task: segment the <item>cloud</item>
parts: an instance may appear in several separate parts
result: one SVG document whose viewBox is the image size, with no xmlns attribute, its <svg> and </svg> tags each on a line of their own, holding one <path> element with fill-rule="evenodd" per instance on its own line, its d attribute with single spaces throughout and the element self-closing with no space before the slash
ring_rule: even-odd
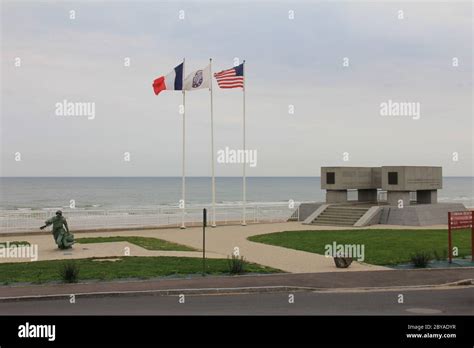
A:
<svg viewBox="0 0 474 348">
<path fill-rule="evenodd" d="M 2 12 L 2 174 L 8 176 L 68 175 L 87 176 L 114 175 L 181 175 L 181 117 L 177 111 L 183 96 L 178 92 L 166 92 L 154 97 L 151 86 L 154 77 L 167 73 L 186 56 L 187 71 L 204 66 L 212 55 L 214 71 L 229 68 L 235 57 L 247 59 L 247 146 L 259 151 L 259 165 L 249 170 L 250 175 L 314 175 L 322 164 L 339 163 L 343 151 L 350 151 L 353 165 L 376 164 L 433 164 L 446 166 L 448 175 L 472 175 L 472 125 L 471 112 L 472 36 L 467 3 L 307 3 L 225 3 L 210 2 L 156 3 L 152 2 L 50 3 L 35 4 L 6 2 Z M 210 175 L 209 92 L 199 91 L 187 95 L 188 175 Z M 214 94 L 216 149 L 242 146 L 242 92 L 238 90 L 216 90 Z M 379 116 L 379 104 L 388 99 L 422 103 L 422 120 L 388 119 Z M 96 102 L 96 120 L 58 118 L 54 113 L 54 104 L 63 100 Z M 218 166 L 217 175 L 240 175 L 240 170 L 234 166 Z M 467 154 L 455 168 L 451 164 L 452 150 Z M 24 160 L 20 165 L 12 160 L 15 151 L 22 151 Z M 125 151 L 132 152 L 132 162 L 125 164 L 122 159 Z M 461 65 L 454 69 L 450 63 L 454 56 L 459 57 Z M 22 57 L 22 68 L 13 67 L 14 57 Z M 405 19 L 401 22 L 396 16 L 399 8 L 404 9 Z M 68 19 L 69 9 L 76 10 L 76 21 Z M 341 66 L 344 56 L 351 60 L 348 69 Z M 123 67 L 124 57 L 131 57 L 131 67 Z M 295 20 L 288 20 L 289 8 L 295 10 Z M 185 9 L 185 20 L 178 19 L 180 9 Z M 290 104 L 295 106 L 295 115 L 287 113 Z"/>
</svg>

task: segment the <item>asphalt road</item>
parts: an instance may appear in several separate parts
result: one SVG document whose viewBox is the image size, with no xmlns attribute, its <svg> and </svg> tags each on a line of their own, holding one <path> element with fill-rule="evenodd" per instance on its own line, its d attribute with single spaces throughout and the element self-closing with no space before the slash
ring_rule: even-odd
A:
<svg viewBox="0 0 474 348">
<path fill-rule="evenodd" d="M 148 295 L 90 298 L 77 298 L 75 304 L 71 304 L 68 300 L 48 300 L 8 302 L 0 303 L 0 315 L 7 315 L 357 315 L 444 315 L 474 315 L 474 287 L 443 290 L 424 290 L 342 293 L 300 292 L 294 292 L 294 303 L 289 304 L 289 293 L 272 293 L 221 295 L 186 295 L 183 303 L 179 303 L 179 296 L 158 296 Z M 403 294 L 404 303 L 398 303 L 399 294 Z"/>
</svg>

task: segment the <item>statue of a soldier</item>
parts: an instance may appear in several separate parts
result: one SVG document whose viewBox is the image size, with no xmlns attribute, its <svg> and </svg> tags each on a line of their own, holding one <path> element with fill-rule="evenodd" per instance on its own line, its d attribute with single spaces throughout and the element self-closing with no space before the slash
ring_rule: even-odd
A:
<svg viewBox="0 0 474 348">
<path fill-rule="evenodd" d="M 40 229 L 43 229 L 50 225 L 54 226 L 53 227 L 52 231 L 54 239 L 56 243 L 60 249 L 66 249 L 71 248 L 74 243 L 74 236 L 70 233 L 66 219 L 62 215 L 62 211 L 58 210 L 55 215 L 55 216 L 45 221 L 45 225 L 40 227 Z"/>
</svg>

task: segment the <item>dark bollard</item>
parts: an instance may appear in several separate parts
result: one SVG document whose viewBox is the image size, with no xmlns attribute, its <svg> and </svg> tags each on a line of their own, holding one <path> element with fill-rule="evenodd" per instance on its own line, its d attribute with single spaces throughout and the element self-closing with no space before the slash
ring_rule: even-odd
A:
<svg viewBox="0 0 474 348">
<path fill-rule="evenodd" d="M 206 261 L 205 256 L 205 231 L 207 224 L 207 211 L 204 207 L 203 212 L 203 250 L 203 269 L 202 276 L 205 276 L 205 265 Z"/>
</svg>

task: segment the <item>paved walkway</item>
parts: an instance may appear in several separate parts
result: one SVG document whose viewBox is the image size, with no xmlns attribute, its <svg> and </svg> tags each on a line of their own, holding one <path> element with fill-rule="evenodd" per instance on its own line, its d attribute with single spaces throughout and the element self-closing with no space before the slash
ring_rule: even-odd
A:
<svg viewBox="0 0 474 348">
<path fill-rule="evenodd" d="M 134 244 L 125 242 L 90 243 L 84 244 L 76 243 L 72 249 L 64 250 L 59 250 L 55 245 L 51 236 L 42 235 L 40 236 L 30 236 L 20 237 L 0 238 L 0 242 L 18 240 L 27 241 L 32 245 L 38 245 L 38 261 L 47 260 L 72 259 L 116 257 L 124 257 L 128 251 L 130 256 L 161 256 L 184 257 L 202 257 L 202 252 L 198 251 L 168 251 L 148 250 Z M 13 262 L 22 262 L 29 261 L 29 258 L 0 258 L 0 263 Z M 210 252 L 205 254 L 209 258 L 223 258 L 220 254 Z M 75 235 L 76 239 L 81 236 Z M 131 235 L 126 233 L 125 235 Z"/>
<path fill-rule="evenodd" d="M 340 269 L 336 268 L 332 259 L 321 255 L 297 250 L 251 242 L 246 238 L 255 235 L 283 231 L 310 230 L 340 230 L 349 228 L 303 225 L 298 222 L 283 223 L 224 226 L 219 226 L 215 228 L 206 228 L 206 255 L 211 258 L 225 258 L 232 254 L 235 247 L 239 248 L 240 255 L 244 256 L 246 260 L 293 273 L 334 272 L 342 272 L 387 270 L 387 268 L 355 262 L 347 269 Z M 64 251 L 56 249 L 51 235 L 29 235 L 20 236 L 0 237 L 0 243 L 5 241 L 22 240 L 38 245 L 38 260 L 70 259 L 113 256 L 113 257 L 124 256 L 124 247 L 129 246 L 131 256 L 174 256 L 201 257 L 203 253 L 197 252 L 153 251 L 147 250 L 135 245 L 123 242 L 88 244 L 76 244 L 72 250 Z M 75 237 L 135 236 L 154 237 L 200 249 L 202 248 L 202 227 L 193 227 L 182 230 L 175 228 L 165 229 L 101 232 L 87 233 L 76 233 Z M 375 225 L 367 228 L 410 228 L 402 226 Z M 0 258 L 0 262 L 24 262 L 26 259 L 14 259 Z M 426 228 L 443 228 L 446 226 L 431 226 Z"/>
</svg>

